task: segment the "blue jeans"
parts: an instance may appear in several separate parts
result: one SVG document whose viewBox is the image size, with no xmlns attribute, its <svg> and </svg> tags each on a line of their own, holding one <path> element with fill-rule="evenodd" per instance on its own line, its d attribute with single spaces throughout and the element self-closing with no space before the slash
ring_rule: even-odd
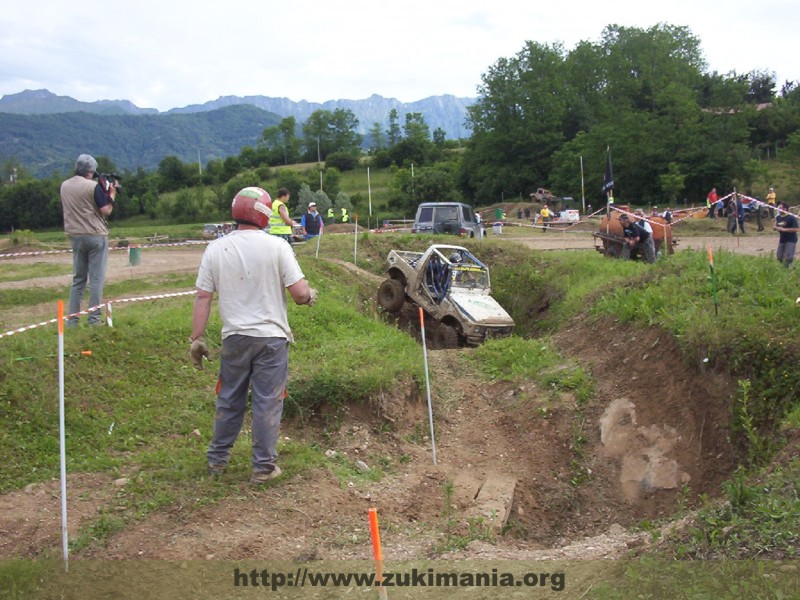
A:
<svg viewBox="0 0 800 600">
<path fill-rule="evenodd" d="M 103 290 L 108 254 L 108 237 L 99 235 L 89 235 L 85 236 L 70 236 L 73 254 L 73 268 L 74 272 L 69 302 L 69 312 L 70 316 L 81 311 L 81 303 L 88 281 L 90 289 L 89 300 L 89 308 L 100 306 L 102 302 Z M 100 310 L 96 309 L 89 314 L 88 319 L 89 324 L 101 324 Z M 75 326 L 78 322 L 78 316 L 68 318 L 68 326 Z"/>
<path fill-rule="evenodd" d="M 254 472 L 272 472 L 277 465 L 277 444 L 283 408 L 283 397 L 288 378 L 289 341 L 284 338 L 261 338 L 239 335 L 230 335 L 222 341 L 220 376 L 220 389 L 217 397 L 212 439 L 207 452 L 208 464 L 224 466 L 228 464 L 230 453 L 243 424 L 247 406 L 248 390 L 252 390 L 252 468 Z"/>
</svg>

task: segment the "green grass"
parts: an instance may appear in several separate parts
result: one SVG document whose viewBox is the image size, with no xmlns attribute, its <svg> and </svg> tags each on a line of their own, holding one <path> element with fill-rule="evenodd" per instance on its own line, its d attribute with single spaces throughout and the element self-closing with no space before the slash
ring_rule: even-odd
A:
<svg viewBox="0 0 800 600">
<path fill-rule="evenodd" d="M 25 280 L 33 278 L 63 275 L 70 275 L 72 272 L 72 265 L 67 263 L 59 264 L 40 262 L 42 263 L 16 263 L 11 259 L 6 259 L 2 266 L 2 271 L 0 271 L 0 283 Z"/>
</svg>

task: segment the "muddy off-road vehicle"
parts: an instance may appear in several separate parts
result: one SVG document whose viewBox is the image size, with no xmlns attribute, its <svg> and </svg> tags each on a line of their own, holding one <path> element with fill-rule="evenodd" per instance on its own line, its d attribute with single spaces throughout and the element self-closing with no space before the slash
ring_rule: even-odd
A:
<svg viewBox="0 0 800 600">
<path fill-rule="evenodd" d="M 490 337 L 502 337 L 511 335 L 515 322 L 491 295 L 489 269 L 465 248 L 451 245 L 432 245 L 424 252 L 393 250 L 388 255 L 387 279 L 380 285 L 377 297 L 378 305 L 390 313 L 397 314 L 408 304 L 421 307 L 425 313 L 426 331 L 431 331 L 431 346 L 436 349 L 454 348 L 465 345 L 478 346 Z"/>
</svg>

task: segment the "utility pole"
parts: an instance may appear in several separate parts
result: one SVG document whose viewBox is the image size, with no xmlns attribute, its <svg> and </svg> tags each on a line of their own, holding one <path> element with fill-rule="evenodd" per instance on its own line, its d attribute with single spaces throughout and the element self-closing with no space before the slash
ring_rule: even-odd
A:
<svg viewBox="0 0 800 600">
<path fill-rule="evenodd" d="M 318 135 L 317 145 L 318 155 L 318 166 L 320 182 L 319 186 L 319 190 L 322 191 L 323 189 L 323 179 L 321 165 L 320 142 L 320 136 Z"/>
</svg>

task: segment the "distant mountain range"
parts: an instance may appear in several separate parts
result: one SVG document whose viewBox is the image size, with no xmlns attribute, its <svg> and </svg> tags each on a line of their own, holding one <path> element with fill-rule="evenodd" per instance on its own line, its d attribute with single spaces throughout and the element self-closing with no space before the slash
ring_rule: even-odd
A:
<svg viewBox="0 0 800 600">
<path fill-rule="evenodd" d="M 442 95 L 408 103 L 375 95 L 363 100 L 334 100 L 318 103 L 260 96 L 227 96 L 205 103 L 161 112 L 152 108 L 141 108 L 126 100 L 102 100 L 94 102 L 82 102 L 66 96 L 58 96 L 46 90 L 28 90 L 0 97 L 0 160 L 15 159 L 38 177 L 70 170 L 75 157 L 83 152 L 107 156 L 121 169 L 134 170 L 139 167 L 151 170 L 166 156 L 175 155 L 185 162 L 196 161 L 199 153 L 202 162 L 238 154 L 243 146 L 256 146 L 264 129 L 276 125 L 282 118 L 293 116 L 300 125 L 316 110 L 349 109 L 359 121 L 359 132 L 364 135 L 378 122 L 384 132 L 388 127 L 388 115 L 393 108 L 397 110 L 401 128 L 407 113 L 421 113 L 432 133 L 437 128 L 444 130 L 448 139 L 466 138 L 471 134 L 465 123 L 468 108 L 476 99 Z"/>
</svg>

